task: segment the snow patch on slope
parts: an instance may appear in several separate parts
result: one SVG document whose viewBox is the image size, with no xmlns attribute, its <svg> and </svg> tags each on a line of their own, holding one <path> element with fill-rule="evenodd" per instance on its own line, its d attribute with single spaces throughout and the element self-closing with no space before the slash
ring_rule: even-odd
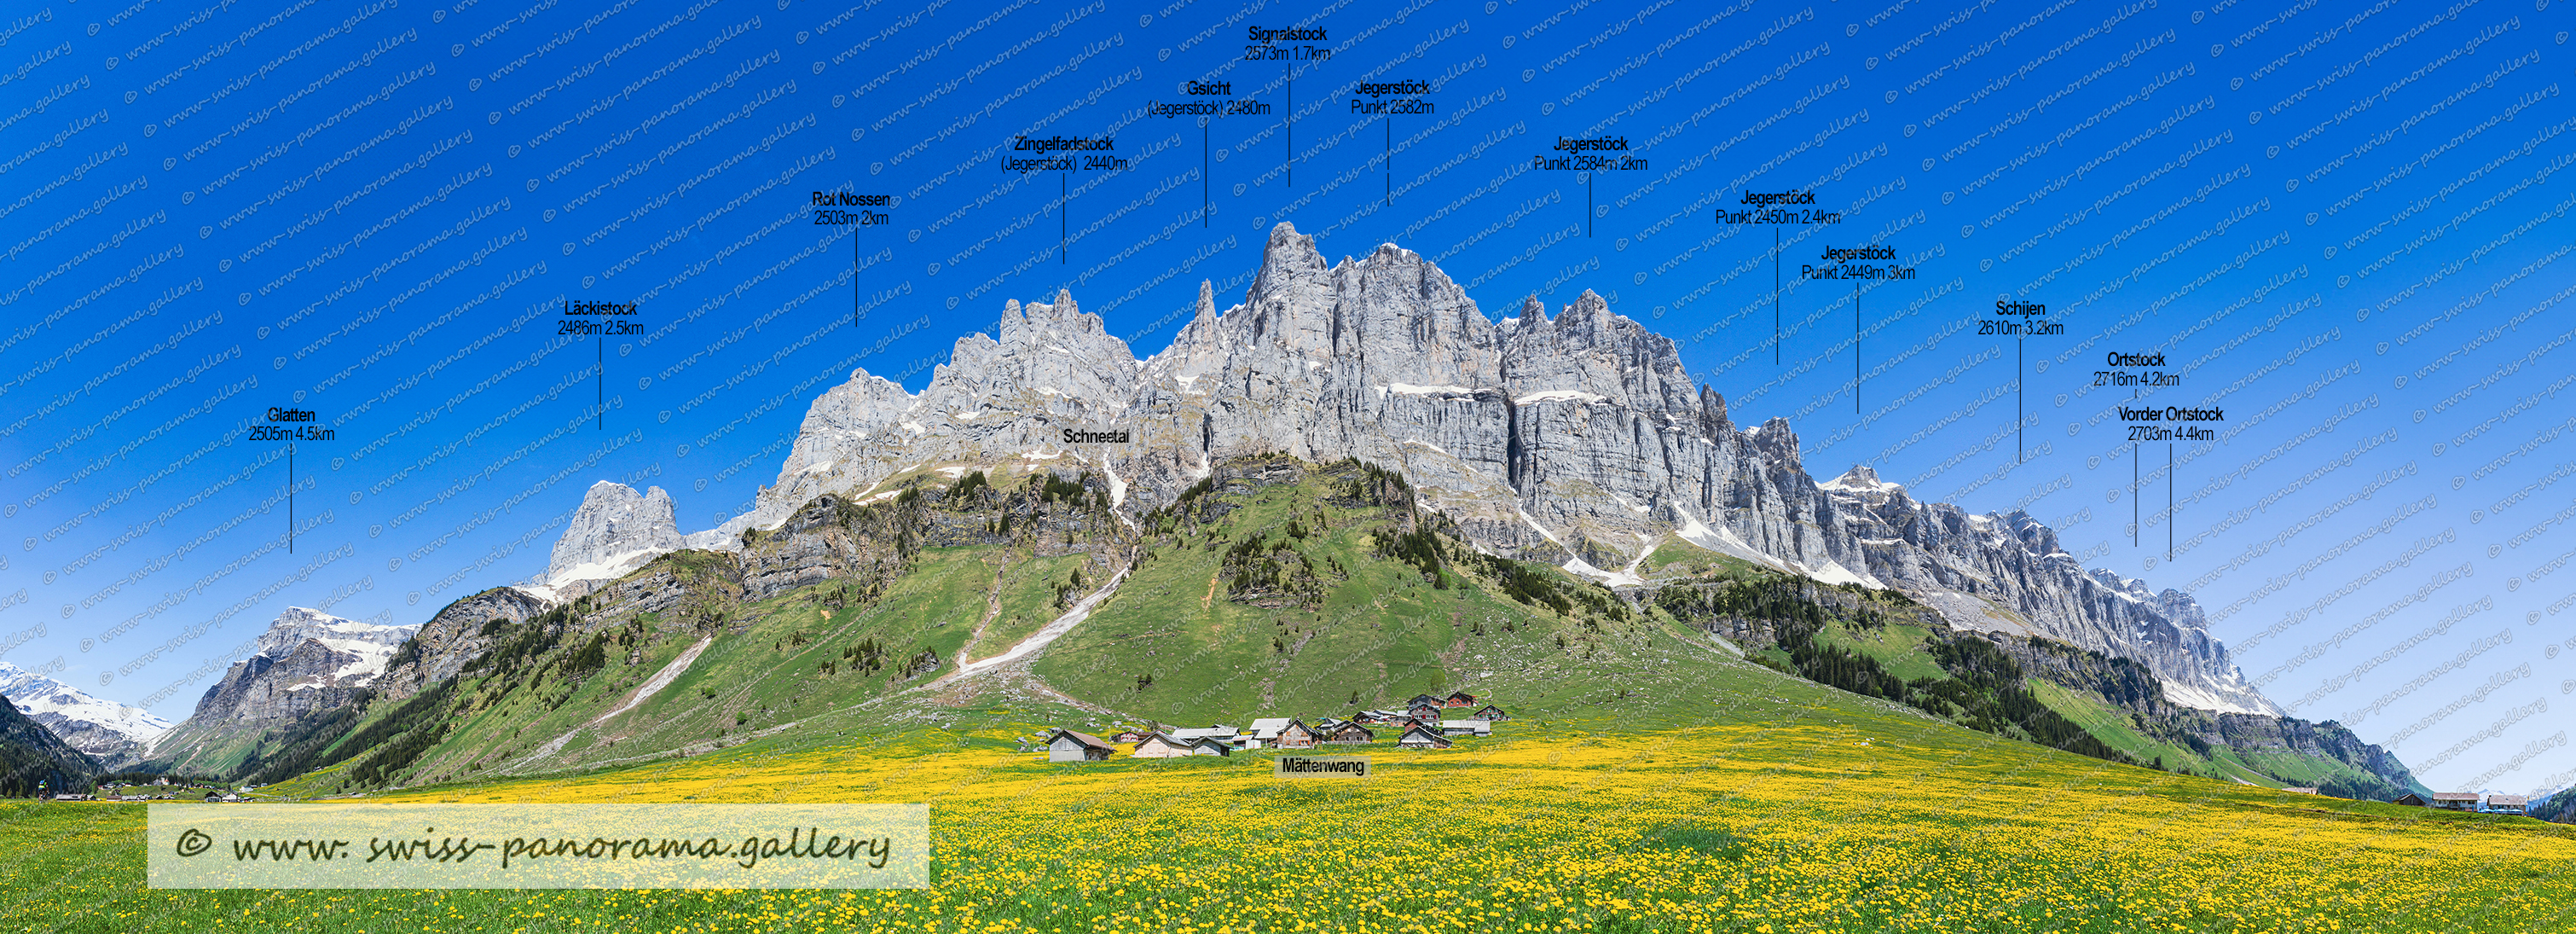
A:
<svg viewBox="0 0 2576 934">
<path fill-rule="evenodd" d="M 1713 528 L 1704 523 L 1686 509 L 1676 504 L 1674 508 L 1685 521 L 1684 527 L 1676 534 L 1685 541 L 1708 550 L 1752 561 L 1767 567 L 1785 571 L 1789 569 L 1779 560 L 1754 548 L 1730 530 L 1722 527 Z"/>
<path fill-rule="evenodd" d="M 1578 390 L 1564 389 L 1543 391 L 1523 396 L 1514 400 L 1515 405 L 1528 406 L 1543 402 L 1570 401 L 1589 403 L 1605 401 L 1607 397 Z"/>
<path fill-rule="evenodd" d="M 1808 569 L 1808 575 L 1820 581 L 1830 584 L 1856 584 L 1873 589 L 1885 589 L 1884 585 L 1872 577 L 1855 573 L 1830 559 L 1824 559 L 1818 566 Z"/>
<path fill-rule="evenodd" d="M 1613 586 L 1629 586 L 1643 584 L 1643 579 L 1635 572 L 1639 564 L 1633 563 L 1627 568 L 1617 572 L 1605 571 L 1590 564 L 1579 557 L 1575 557 L 1562 566 L 1563 570 Z"/>
<path fill-rule="evenodd" d="M 639 549 L 620 553 L 567 568 L 548 577 L 543 583 L 551 589 L 579 580 L 614 580 L 644 565 L 665 552 L 653 549 Z"/>
</svg>

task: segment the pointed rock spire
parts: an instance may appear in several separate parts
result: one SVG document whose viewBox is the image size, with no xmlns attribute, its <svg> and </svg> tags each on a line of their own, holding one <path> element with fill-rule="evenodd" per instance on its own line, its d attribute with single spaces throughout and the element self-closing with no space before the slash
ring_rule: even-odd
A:
<svg viewBox="0 0 2576 934">
<path fill-rule="evenodd" d="M 1255 284 L 1256 292 L 1261 291 L 1261 284 L 1278 276 L 1294 274 L 1317 274 L 1328 268 L 1325 258 L 1316 250 L 1313 236 L 1299 234 L 1291 223 L 1283 221 L 1274 226 L 1264 246 L 1262 270 Z"/>
<path fill-rule="evenodd" d="M 1802 463 L 1799 440 L 1789 422 L 1784 418 L 1774 416 L 1758 427 L 1751 437 L 1756 447 L 1767 454 L 1776 466 L 1798 469 Z"/>
<path fill-rule="evenodd" d="M 1543 328 L 1550 323 L 1545 311 L 1545 304 L 1533 293 L 1526 296 L 1519 315 L 1521 328 L 1525 330 L 1535 328 Z"/>
<path fill-rule="evenodd" d="M 1864 488 L 1881 486 L 1882 482 L 1874 469 L 1866 465 L 1855 464 L 1842 475 L 1831 483 L 1847 487 Z"/>
<path fill-rule="evenodd" d="M 1607 326 L 1609 318 L 1606 300 L 1590 289 L 1585 289 L 1577 299 L 1558 319 L 1557 326 L 1564 328 L 1586 330 L 1600 329 Z"/>
<path fill-rule="evenodd" d="M 614 579 L 654 556 L 681 548 L 671 497 L 658 486 L 641 493 L 621 483 L 600 480 L 591 487 L 552 552 L 546 580 L 550 585 L 585 579 Z"/>
<path fill-rule="evenodd" d="M 1005 346 L 1017 344 L 1024 333 L 1027 319 L 1020 302 L 1016 299 L 1008 299 L 999 321 L 997 330 L 1000 343 Z"/>
</svg>

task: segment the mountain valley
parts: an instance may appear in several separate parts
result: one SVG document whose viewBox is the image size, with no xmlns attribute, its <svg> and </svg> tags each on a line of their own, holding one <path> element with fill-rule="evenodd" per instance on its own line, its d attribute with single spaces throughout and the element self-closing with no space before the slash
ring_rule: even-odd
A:
<svg viewBox="0 0 2576 934">
<path fill-rule="evenodd" d="M 1785 420 L 1738 429 L 1715 387 L 1691 385 L 1672 344 L 1587 292 L 1552 318 L 1535 300 L 1494 322 L 1437 268 L 1395 245 L 1328 265 L 1307 237 L 1279 224 L 1243 302 L 1220 313 L 1208 288 L 1171 348 L 1141 361 L 1064 293 L 1047 303 L 1008 303 L 996 335 L 968 335 L 917 395 L 862 371 L 815 400 L 779 472 L 750 511 L 706 531 L 682 533 L 665 492 L 594 483 L 538 579 L 460 598 L 415 627 L 375 627 L 293 609 L 151 750 L 150 763 L 323 793 L 550 772 L 697 754 L 770 737 L 894 729 L 997 703 L 1063 720 L 1182 723 L 1342 715 L 1424 691 L 1524 698 L 1562 714 L 1689 692 L 1723 668 L 1819 682 L 1934 719 L 2118 762 L 2376 799 L 2421 789 L 2400 763 L 2337 726 L 2288 719 L 2237 672 L 2189 596 L 2084 567 L 2023 512 L 1981 514 L 1918 499 L 1863 465 L 1816 483 Z"/>
</svg>

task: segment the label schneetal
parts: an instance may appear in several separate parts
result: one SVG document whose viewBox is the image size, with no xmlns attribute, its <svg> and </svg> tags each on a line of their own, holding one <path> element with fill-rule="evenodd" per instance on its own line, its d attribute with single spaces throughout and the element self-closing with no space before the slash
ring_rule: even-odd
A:
<svg viewBox="0 0 2576 934">
<path fill-rule="evenodd" d="M 1078 444 L 1130 444 L 1132 435 L 1130 430 L 1125 428 L 1099 429 L 1086 429 L 1066 428 L 1061 430 L 1062 442 L 1069 445 Z"/>
</svg>

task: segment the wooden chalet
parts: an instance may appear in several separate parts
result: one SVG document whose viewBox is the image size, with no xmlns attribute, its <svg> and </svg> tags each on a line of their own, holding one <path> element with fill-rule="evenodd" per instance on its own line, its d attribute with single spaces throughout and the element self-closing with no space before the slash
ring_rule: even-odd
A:
<svg viewBox="0 0 2576 934">
<path fill-rule="evenodd" d="M 1434 702 L 1429 704 L 1417 702 L 1407 706 L 1402 715 L 1421 721 L 1434 722 L 1441 718 L 1442 707 Z"/>
<path fill-rule="evenodd" d="M 1204 736 L 1190 742 L 1190 755 L 1205 755 L 1228 756 L 1238 748 L 1233 737 Z"/>
<path fill-rule="evenodd" d="M 2426 807 L 2430 804 L 2421 796 L 2411 792 L 2389 802 L 2396 805 Z"/>
<path fill-rule="evenodd" d="M 1364 744 L 1373 743 L 1375 732 L 1365 725 L 1355 721 L 1337 724 L 1322 734 L 1318 742 L 1322 744 Z"/>
<path fill-rule="evenodd" d="M 2492 813 L 2500 813 L 2518 815 L 2526 814 L 2529 802 L 2527 796 L 2503 794 L 2492 794 L 2487 798 L 2487 810 Z"/>
<path fill-rule="evenodd" d="M 1405 731 L 1399 739 L 1398 744 L 1401 748 L 1424 749 L 1447 749 L 1452 747 L 1452 741 L 1433 729 L 1417 725 Z"/>
<path fill-rule="evenodd" d="M 1460 691 L 1449 695 L 1443 700 L 1442 705 L 1447 708 L 1462 708 L 1474 706 L 1476 699 L 1473 695 Z"/>
<path fill-rule="evenodd" d="M 1148 732 L 1135 746 L 1132 755 L 1137 758 L 1175 758 L 1198 754 L 1195 741 L 1180 740 L 1160 731 Z"/>
<path fill-rule="evenodd" d="M 1315 730 L 1292 718 L 1288 724 L 1280 729 L 1276 738 L 1268 741 L 1269 745 L 1276 748 L 1313 748 L 1319 741 L 1319 736 Z"/>
<path fill-rule="evenodd" d="M 1472 714 L 1473 719 L 1481 719 L 1490 722 L 1499 722 L 1509 720 L 1510 716 L 1501 708 L 1497 705 L 1489 703 Z"/>
<path fill-rule="evenodd" d="M 2437 809 L 2468 811 L 2476 811 L 2479 807 L 2479 795 L 2473 792 L 2436 792 L 2431 799 L 2431 806 Z"/>
<path fill-rule="evenodd" d="M 1440 706 L 1443 702 L 1442 698 L 1427 694 L 1420 694 L 1405 703 L 1408 708 L 1421 705 Z"/>
<path fill-rule="evenodd" d="M 1108 739 L 1111 743 L 1126 744 L 1132 744 L 1143 740 L 1147 734 L 1142 731 L 1130 729 L 1120 731 L 1112 735 Z"/>
<path fill-rule="evenodd" d="M 1253 745 L 1247 748 L 1310 748 L 1317 742 L 1315 730 L 1306 726 L 1295 718 L 1264 718 L 1253 720 L 1248 733 Z"/>
<path fill-rule="evenodd" d="M 1089 734 L 1063 729 L 1058 729 L 1049 734 L 1045 743 L 1050 762 L 1104 761 L 1110 758 L 1115 749 L 1109 743 Z"/>
<path fill-rule="evenodd" d="M 1438 721 L 1437 728 L 1443 736 L 1464 736 L 1485 737 L 1491 735 L 1491 726 L 1488 721 L 1469 719 L 1451 719 Z"/>
</svg>

